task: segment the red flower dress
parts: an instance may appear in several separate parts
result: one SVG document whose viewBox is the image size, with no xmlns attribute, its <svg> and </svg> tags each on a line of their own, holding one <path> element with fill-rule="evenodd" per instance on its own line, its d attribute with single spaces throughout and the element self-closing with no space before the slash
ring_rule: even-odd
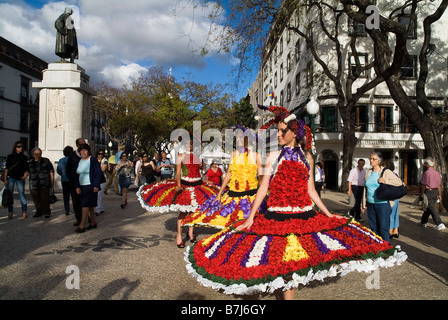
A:
<svg viewBox="0 0 448 320">
<path fill-rule="evenodd" d="M 217 187 L 207 183 L 202 180 L 200 172 L 201 162 L 198 157 L 191 153 L 187 153 L 189 159 L 182 164 L 182 176 L 181 181 L 182 189 L 177 191 L 177 183 L 175 179 L 167 179 L 141 186 L 137 193 L 137 196 L 143 208 L 151 212 L 167 212 L 172 211 L 193 212 L 211 196 L 216 194 L 219 190 Z"/>
<path fill-rule="evenodd" d="M 241 224 L 242 220 L 215 234 L 198 241 L 192 248 L 188 247 L 185 256 L 189 273 L 204 285 L 220 290 L 227 294 L 253 294 L 259 292 L 273 292 L 278 289 L 288 290 L 308 283 L 313 280 L 322 280 L 327 277 L 342 275 L 354 270 L 370 272 L 380 266 L 389 267 L 402 262 L 407 258 L 405 253 L 394 247 L 367 228 L 349 218 L 329 218 L 324 214 L 313 210 L 313 203 L 308 194 L 309 165 L 300 147 L 292 149 L 284 147 L 272 169 L 267 212 L 263 215 L 255 215 L 253 224 L 249 230 L 236 231 L 236 227 Z"/>
<path fill-rule="evenodd" d="M 245 219 L 249 216 L 251 209 L 259 184 L 257 176 L 258 174 L 257 170 L 258 168 L 255 160 L 247 150 L 233 158 L 229 166 L 231 177 L 228 185 L 230 190 L 221 196 L 220 201 L 216 201 L 214 196 L 211 197 L 193 213 L 181 221 L 183 226 L 204 226 L 222 229 L 229 226 L 238 220 Z"/>
</svg>

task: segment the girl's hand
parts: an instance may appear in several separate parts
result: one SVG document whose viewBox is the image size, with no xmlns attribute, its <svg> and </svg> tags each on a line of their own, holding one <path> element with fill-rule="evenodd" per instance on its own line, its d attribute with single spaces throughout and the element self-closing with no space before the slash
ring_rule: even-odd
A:
<svg viewBox="0 0 448 320">
<path fill-rule="evenodd" d="M 252 226 L 253 222 L 253 218 L 249 217 L 250 218 L 247 218 L 245 222 L 236 228 L 237 232 L 238 231 L 245 229 L 248 229 Z"/>
</svg>

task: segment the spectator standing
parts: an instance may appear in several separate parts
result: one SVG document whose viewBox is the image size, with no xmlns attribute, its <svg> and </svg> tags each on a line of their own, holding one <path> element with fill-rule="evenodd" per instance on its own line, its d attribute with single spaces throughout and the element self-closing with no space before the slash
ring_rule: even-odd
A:
<svg viewBox="0 0 448 320">
<path fill-rule="evenodd" d="M 77 194 L 80 196 L 82 211 L 82 215 L 80 223 L 78 227 L 75 231 L 78 233 L 82 233 L 93 228 L 97 228 L 97 223 L 95 219 L 94 209 L 97 205 L 98 193 L 101 182 L 101 177 L 103 174 L 99 161 L 95 157 L 91 156 L 89 144 L 84 144 L 79 147 L 81 158 L 77 165 L 75 178 L 76 190 Z M 84 227 L 88 218 L 90 223 L 88 227 Z"/>
<path fill-rule="evenodd" d="M 117 176 L 116 176 L 114 171 L 116 166 L 115 155 L 111 155 L 108 160 L 107 180 L 107 183 L 104 190 L 104 194 L 107 195 L 107 191 L 108 191 L 111 184 L 114 183 L 115 190 L 115 194 L 118 195 L 118 181 Z"/>
<path fill-rule="evenodd" d="M 441 219 L 438 213 L 435 208 L 436 200 L 442 201 L 441 194 L 441 174 L 434 169 L 434 159 L 431 157 L 427 157 L 429 158 L 424 159 L 424 166 L 428 169 L 422 174 L 421 185 L 421 194 L 426 196 L 428 200 L 428 207 L 424 212 L 421 218 L 421 222 L 422 226 L 426 227 L 430 214 L 436 226 L 434 230 L 442 230 L 446 228 Z"/>
<path fill-rule="evenodd" d="M 27 218 L 27 203 L 24 191 L 25 187 L 25 181 L 29 174 L 29 166 L 27 157 L 23 154 L 24 144 L 20 141 L 14 142 L 12 153 L 7 156 L 6 162 L 6 166 L 4 174 L 4 184 L 9 190 L 12 194 L 14 190 L 14 186 L 16 185 L 20 200 L 22 209 L 22 218 Z M 8 207 L 8 219 L 13 219 L 13 204 Z"/>
<path fill-rule="evenodd" d="M 160 170 L 161 175 L 161 179 L 167 179 L 172 178 L 173 170 L 175 166 L 171 159 L 167 158 L 167 153 L 162 151 L 162 155 L 160 160 L 158 161 L 157 166 L 157 170 Z"/>
<path fill-rule="evenodd" d="M 209 182 L 213 183 L 216 185 L 221 186 L 223 179 L 223 174 L 222 170 L 218 167 L 216 161 L 212 161 L 210 168 L 207 171 L 206 176 L 205 174 L 206 179 L 205 180 Z"/>
<path fill-rule="evenodd" d="M 158 162 L 160 158 L 159 153 L 155 152 L 152 160 L 156 168 L 154 175 L 156 179 L 157 180 L 155 181 L 160 180 L 161 174 L 160 170 L 158 170 L 157 165 L 158 167 Z"/>
<path fill-rule="evenodd" d="M 120 161 L 121 157 L 121 156 L 124 152 L 125 148 L 125 145 L 120 145 L 119 144 L 117 153 L 115 155 L 115 163 L 119 164 L 117 163 Z M 121 186 L 119 182 L 118 180 L 118 194 L 118 195 L 122 196 L 122 191 Z M 116 179 L 119 180 L 118 178 Z"/>
<path fill-rule="evenodd" d="M 44 214 L 46 218 L 50 218 L 51 211 L 49 199 L 50 195 L 50 188 L 52 188 L 54 184 L 54 169 L 53 165 L 49 159 L 42 156 L 42 150 L 36 147 L 32 151 L 32 158 L 29 162 L 29 171 L 30 175 L 29 182 L 29 188 L 36 210 L 34 217 L 40 217 Z"/>
<path fill-rule="evenodd" d="M 27 216 L 28 205 L 26 201 L 25 194 L 25 181 L 29 174 L 28 160 L 23 153 L 23 143 L 20 141 L 18 141 L 13 144 L 11 155 L 10 153 L 6 158 L 6 163 L 4 183 L 11 193 L 11 195 L 14 191 L 14 185 L 16 185 L 22 207 L 22 217 L 24 220 Z M 14 206 L 10 205 L 8 208 L 8 219 L 12 219 L 14 215 Z"/>
<path fill-rule="evenodd" d="M 77 178 L 76 173 L 77 167 L 81 157 L 79 149 L 81 145 L 83 145 L 87 142 L 82 138 L 78 138 L 75 143 L 76 143 L 76 149 L 68 157 L 66 170 L 67 176 L 70 182 L 70 192 L 72 199 L 73 207 L 75 215 L 76 221 L 73 226 L 79 226 L 82 218 L 82 211 L 80 195 L 76 192 L 76 182 Z"/>
<path fill-rule="evenodd" d="M 360 211 L 364 213 L 366 207 L 370 229 L 383 239 L 389 242 L 390 240 L 390 235 L 389 231 L 390 227 L 391 203 L 389 201 L 378 199 L 376 195 L 376 189 L 379 187 L 380 183 L 385 183 L 391 185 L 398 186 L 402 185 L 402 181 L 390 170 L 383 170 L 382 161 L 382 156 L 380 152 L 371 152 L 370 161 L 371 168 L 366 172 L 365 187 L 366 195 L 363 199 L 363 205 Z"/>
<path fill-rule="evenodd" d="M 136 172 L 140 172 L 140 174 L 136 176 L 136 180 L 138 184 L 139 187 L 147 183 L 152 183 L 156 181 L 155 173 L 156 171 L 156 165 L 153 160 L 149 160 L 147 153 L 143 153 L 141 157 L 141 162 L 140 160 L 139 166 L 136 170 Z"/>
<path fill-rule="evenodd" d="M 323 187 L 324 183 L 324 176 L 323 167 L 321 162 L 317 162 L 315 169 L 315 188 L 320 198 L 321 196 L 321 191 Z"/>
<path fill-rule="evenodd" d="M 348 193 L 349 198 L 353 192 L 353 195 L 355 200 L 355 204 L 349 213 L 356 221 L 363 221 L 361 218 L 361 206 L 364 189 L 365 183 L 366 171 L 364 170 L 365 160 L 359 158 L 357 166 L 350 171 L 348 179 Z"/>
<path fill-rule="evenodd" d="M 104 213 L 103 198 L 107 179 L 106 177 L 108 166 L 108 162 L 106 158 L 105 159 L 105 154 L 104 150 L 98 150 L 96 154 L 97 159 L 100 165 L 102 173 L 100 185 L 100 188 L 98 192 L 97 206 L 95 209 L 95 215 L 98 215 Z"/>
<path fill-rule="evenodd" d="M 131 161 L 128 160 L 128 157 L 126 153 L 122 153 L 120 160 L 117 164 L 117 173 L 119 186 L 121 187 L 122 193 L 122 199 L 121 208 L 123 209 L 127 204 L 127 194 L 129 187 L 131 183 L 131 173 L 133 169 L 133 165 Z"/>
<path fill-rule="evenodd" d="M 399 238 L 399 199 L 395 199 L 391 210 L 390 223 L 390 229 L 389 234 L 390 232 L 390 238 Z M 395 166 L 393 162 L 389 160 L 384 162 L 384 167 L 393 171 L 395 170 Z"/>
<path fill-rule="evenodd" d="M 69 155 L 74 151 L 72 147 L 70 146 L 66 146 L 63 151 L 64 158 L 59 159 L 56 171 L 61 177 L 61 182 L 63 194 L 63 198 L 65 213 L 67 215 L 69 215 L 70 211 L 70 181 L 67 175 L 67 163 Z"/>
</svg>

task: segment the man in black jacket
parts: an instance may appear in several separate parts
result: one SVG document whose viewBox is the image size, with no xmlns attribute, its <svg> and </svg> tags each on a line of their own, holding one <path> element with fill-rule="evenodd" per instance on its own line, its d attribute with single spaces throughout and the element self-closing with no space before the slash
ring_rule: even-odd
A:
<svg viewBox="0 0 448 320">
<path fill-rule="evenodd" d="M 81 157 L 79 153 L 79 147 L 87 142 L 82 138 L 78 138 L 76 141 L 76 149 L 68 157 L 66 170 L 70 185 L 70 189 L 76 221 L 74 226 L 79 226 L 82 216 L 82 211 L 80 198 L 76 191 L 75 183 L 76 175 L 76 170 Z"/>
</svg>

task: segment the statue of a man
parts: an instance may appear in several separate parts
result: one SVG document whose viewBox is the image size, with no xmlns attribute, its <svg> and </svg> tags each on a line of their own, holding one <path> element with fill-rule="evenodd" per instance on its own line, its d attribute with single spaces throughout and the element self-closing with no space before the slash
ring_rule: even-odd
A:
<svg viewBox="0 0 448 320">
<path fill-rule="evenodd" d="M 71 16 L 73 12 L 72 8 L 67 7 L 64 13 L 60 15 L 58 19 L 55 22 L 55 27 L 57 31 L 56 43 L 55 54 L 61 58 L 61 62 L 66 62 L 65 58 L 66 59 L 70 59 L 70 62 L 73 63 L 75 59 L 78 59 L 78 48 L 76 32 L 74 25 L 73 20 Z"/>
</svg>

